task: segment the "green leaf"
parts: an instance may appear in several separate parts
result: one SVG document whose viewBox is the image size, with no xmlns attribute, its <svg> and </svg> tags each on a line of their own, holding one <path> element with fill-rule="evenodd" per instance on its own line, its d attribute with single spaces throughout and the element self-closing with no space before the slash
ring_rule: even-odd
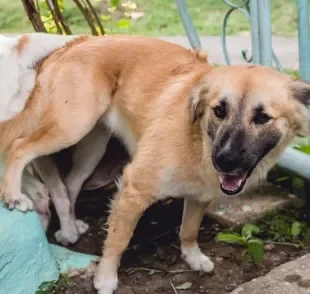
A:
<svg viewBox="0 0 310 294">
<path fill-rule="evenodd" d="M 187 282 L 179 286 L 176 286 L 175 289 L 177 290 L 187 290 L 191 288 L 192 287 L 192 283 L 191 282 Z"/>
<path fill-rule="evenodd" d="M 297 177 L 293 177 L 292 180 L 293 187 L 298 188 L 302 188 L 304 185 L 304 180 L 301 178 Z"/>
<path fill-rule="evenodd" d="M 290 179 L 290 177 L 288 176 L 284 176 L 279 178 L 278 179 L 277 177 L 276 182 L 280 182 Z"/>
<path fill-rule="evenodd" d="M 297 237 L 301 232 L 301 223 L 297 221 L 296 221 L 292 224 L 291 229 L 291 233 L 293 237 Z"/>
<path fill-rule="evenodd" d="M 251 237 L 254 234 L 258 234 L 260 230 L 258 227 L 252 224 L 247 224 L 243 226 L 242 230 L 241 235 L 247 239 Z"/>
<path fill-rule="evenodd" d="M 35 294 L 46 294 L 52 292 L 54 290 L 56 283 L 56 281 L 49 281 L 47 282 L 43 282 L 39 287 Z"/>
<path fill-rule="evenodd" d="M 262 240 L 255 238 L 248 240 L 248 252 L 253 262 L 257 265 L 261 263 L 263 261 L 264 257 L 264 243 Z"/>
<path fill-rule="evenodd" d="M 130 25 L 130 20 L 128 19 L 120 19 L 116 24 L 118 27 L 123 28 L 128 28 Z"/>
<path fill-rule="evenodd" d="M 111 14 L 112 14 L 116 11 L 116 7 L 114 6 L 107 8 L 107 11 Z"/>
<path fill-rule="evenodd" d="M 305 146 L 301 146 L 297 149 L 300 151 L 307 154 L 310 154 L 310 145 L 303 145 Z"/>
<path fill-rule="evenodd" d="M 110 0 L 110 4 L 115 7 L 118 7 L 120 3 L 120 0 Z"/>
<path fill-rule="evenodd" d="M 223 242 L 227 243 L 234 244 L 246 245 L 246 243 L 240 235 L 241 234 L 233 233 L 219 233 L 216 237 L 216 241 L 219 242 Z"/>
<path fill-rule="evenodd" d="M 101 15 L 100 17 L 102 21 L 110 21 L 112 19 L 111 15 Z"/>
</svg>

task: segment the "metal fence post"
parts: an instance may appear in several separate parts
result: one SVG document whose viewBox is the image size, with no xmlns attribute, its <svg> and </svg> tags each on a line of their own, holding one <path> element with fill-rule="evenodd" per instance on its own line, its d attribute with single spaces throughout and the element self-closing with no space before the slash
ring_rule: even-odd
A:
<svg viewBox="0 0 310 294">
<path fill-rule="evenodd" d="M 310 50 L 309 33 L 310 35 L 309 28 L 309 7 L 308 0 L 297 0 L 298 20 L 298 29 L 299 51 L 299 65 L 300 73 L 303 79 L 307 81 L 310 81 Z"/>
<path fill-rule="evenodd" d="M 251 28 L 252 58 L 252 62 L 256 64 L 260 64 L 260 53 L 259 34 L 259 28 L 258 9 L 258 0 L 251 0 L 250 3 L 250 16 Z"/>
<path fill-rule="evenodd" d="M 201 49 L 201 43 L 198 35 L 196 31 L 186 5 L 185 0 L 175 0 L 178 11 L 181 18 L 187 35 L 192 48 L 197 49 Z"/>
<path fill-rule="evenodd" d="M 271 28 L 270 5 L 270 0 L 258 0 L 257 3 L 258 14 L 259 24 L 259 32 L 260 54 L 260 63 L 267 66 L 271 67 L 272 65 L 272 43 Z"/>
</svg>

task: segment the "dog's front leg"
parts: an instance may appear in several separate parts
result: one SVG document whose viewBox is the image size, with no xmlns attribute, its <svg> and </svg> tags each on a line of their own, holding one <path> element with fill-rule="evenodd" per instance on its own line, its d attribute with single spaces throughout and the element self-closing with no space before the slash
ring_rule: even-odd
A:
<svg viewBox="0 0 310 294">
<path fill-rule="evenodd" d="M 141 190 L 140 186 L 136 182 L 136 177 L 129 177 L 125 170 L 122 182 L 122 186 L 111 206 L 112 208 L 111 213 L 108 219 L 108 232 L 102 256 L 94 280 L 94 284 L 99 294 L 112 294 L 117 287 L 118 281 L 117 272 L 121 257 L 127 247 L 135 229 L 137 223 L 145 210 L 156 201 L 150 192 L 145 189 Z"/>
<path fill-rule="evenodd" d="M 210 258 L 203 254 L 200 249 L 197 243 L 197 240 L 201 223 L 207 207 L 209 203 L 204 203 L 193 200 L 184 200 L 184 207 L 182 224 L 180 232 L 181 248 L 182 253 L 183 257 L 191 269 L 199 271 L 210 272 L 214 270 L 214 265 Z"/>
</svg>

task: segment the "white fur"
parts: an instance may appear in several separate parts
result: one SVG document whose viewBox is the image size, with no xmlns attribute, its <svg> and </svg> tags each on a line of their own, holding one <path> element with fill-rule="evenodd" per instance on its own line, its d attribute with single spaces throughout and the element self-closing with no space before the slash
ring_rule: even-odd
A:
<svg viewBox="0 0 310 294">
<path fill-rule="evenodd" d="M 109 257 L 105 257 L 103 258 L 102 258 L 98 266 L 98 268 L 94 278 L 94 285 L 98 292 L 98 294 L 113 294 L 114 292 L 117 288 L 118 284 L 118 279 L 117 274 L 118 262 L 113 258 Z"/>
<path fill-rule="evenodd" d="M 0 121 L 6 120 L 12 118 L 21 111 L 22 111 L 35 83 L 36 71 L 36 66 L 40 61 L 48 56 L 57 49 L 65 45 L 65 43 L 72 40 L 78 36 L 71 36 L 53 35 L 42 33 L 27 34 L 29 41 L 24 47 L 22 52 L 16 50 L 19 41 L 22 36 L 14 37 L 10 37 L 0 36 L 0 91 L 1 95 L 0 104 Z"/>
<path fill-rule="evenodd" d="M 212 272 L 214 268 L 214 264 L 210 259 L 209 257 L 203 254 L 197 244 L 196 244 L 192 247 L 185 247 L 183 246 L 181 247 L 182 255 L 184 259 L 190 267 L 192 269 L 196 271 L 202 271 L 207 273 Z"/>
<path fill-rule="evenodd" d="M 122 140 L 126 147 L 131 157 L 135 154 L 137 146 L 137 139 L 131 128 L 128 125 L 128 124 L 118 109 L 117 106 L 113 106 L 109 111 L 106 116 L 103 117 L 105 118 L 102 122 L 108 127 L 111 132 L 115 133 L 116 136 Z"/>
</svg>

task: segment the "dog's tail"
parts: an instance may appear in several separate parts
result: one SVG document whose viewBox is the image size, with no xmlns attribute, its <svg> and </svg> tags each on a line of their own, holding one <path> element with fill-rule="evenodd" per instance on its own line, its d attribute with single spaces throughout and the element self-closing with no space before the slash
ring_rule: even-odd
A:
<svg viewBox="0 0 310 294">
<path fill-rule="evenodd" d="M 0 123 L 0 153 L 6 152 L 10 148 L 14 141 L 30 134 L 38 127 L 41 114 L 41 110 L 40 112 L 41 107 L 39 99 L 32 99 L 32 96 L 30 96 L 23 110 L 14 117 L 8 120 L 2 121 Z"/>
</svg>

